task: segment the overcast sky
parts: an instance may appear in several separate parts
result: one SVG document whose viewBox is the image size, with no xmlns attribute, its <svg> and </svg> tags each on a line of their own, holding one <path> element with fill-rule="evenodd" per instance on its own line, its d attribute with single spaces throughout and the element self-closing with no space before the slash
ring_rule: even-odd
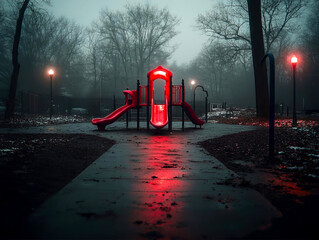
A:
<svg viewBox="0 0 319 240">
<path fill-rule="evenodd" d="M 159 7 L 166 7 L 169 9 L 170 13 L 180 18 L 181 22 L 177 29 L 180 33 L 172 40 L 172 44 L 177 45 L 178 47 L 172 56 L 170 62 L 176 61 L 178 64 L 187 63 L 198 55 L 203 45 L 207 41 L 207 37 L 205 36 L 199 31 L 195 29 L 196 19 L 199 13 L 204 13 L 211 8 L 217 0 L 52 0 L 50 9 L 57 16 L 65 16 L 76 21 L 79 24 L 86 27 L 90 26 L 92 21 L 98 19 L 101 10 L 107 8 L 111 10 L 123 10 L 127 3 L 131 4 L 148 2 L 152 5 Z"/>
</svg>

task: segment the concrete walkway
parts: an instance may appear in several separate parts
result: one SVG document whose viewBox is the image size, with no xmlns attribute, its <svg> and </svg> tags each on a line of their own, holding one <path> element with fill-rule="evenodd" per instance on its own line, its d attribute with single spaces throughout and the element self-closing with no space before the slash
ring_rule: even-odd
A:
<svg viewBox="0 0 319 240">
<path fill-rule="evenodd" d="M 248 188 L 238 188 L 220 184 L 228 179 L 236 178 L 236 174 L 228 169 L 216 159 L 205 153 L 201 147 L 195 144 L 199 141 L 237 132 L 251 130 L 251 127 L 215 124 L 207 124 L 201 129 L 189 128 L 182 132 L 178 123 L 174 124 L 172 135 L 165 129 L 160 132 L 155 130 L 147 131 L 143 129 L 139 131 L 131 129 L 126 131 L 124 123 L 117 123 L 108 127 L 106 132 L 95 131 L 95 127 L 89 124 L 76 124 L 26 129 L 24 132 L 59 133 L 84 133 L 98 135 L 116 140 L 116 144 L 105 153 L 60 191 L 45 202 L 41 207 L 36 210 L 29 220 L 32 237 L 37 238 L 55 239 L 68 238 L 77 239 L 81 238 L 98 239 L 202 239 L 239 238 L 259 229 L 266 228 L 274 217 L 279 217 L 280 213 L 265 199 L 257 192 Z M 21 132 L 21 130 L 10 130 L 10 132 Z"/>
</svg>

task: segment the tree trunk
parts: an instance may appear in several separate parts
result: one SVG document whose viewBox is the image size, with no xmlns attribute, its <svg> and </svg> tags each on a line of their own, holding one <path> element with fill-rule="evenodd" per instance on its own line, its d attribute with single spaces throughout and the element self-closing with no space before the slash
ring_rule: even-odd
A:
<svg viewBox="0 0 319 240">
<path fill-rule="evenodd" d="M 22 5 L 22 6 L 19 11 L 19 15 L 17 20 L 12 51 L 12 62 L 13 68 L 11 76 L 10 88 L 9 93 L 7 104 L 6 106 L 5 119 L 8 120 L 11 118 L 14 113 L 15 101 L 16 92 L 18 80 L 20 65 L 18 61 L 18 52 L 20 39 L 23 20 L 25 11 L 27 8 L 28 4 L 30 0 L 25 0 Z"/>
<path fill-rule="evenodd" d="M 268 80 L 267 75 L 266 60 L 262 65 L 261 62 L 262 59 L 265 54 L 262 28 L 261 11 L 261 0 L 247 0 L 248 4 L 249 15 L 250 33 L 251 37 L 252 53 L 254 69 L 255 84 L 256 104 L 256 111 L 258 117 L 267 117 L 269 114 L 269 103 Z"/>
</svg>

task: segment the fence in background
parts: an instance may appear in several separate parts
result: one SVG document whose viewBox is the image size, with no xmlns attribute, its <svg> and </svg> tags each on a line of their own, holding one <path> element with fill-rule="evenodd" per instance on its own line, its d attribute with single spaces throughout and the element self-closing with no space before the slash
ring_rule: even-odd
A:
<svg viewBox="0 0 319 240">
<path fill-rule="evenodd" d="M 105 116 L 107 115 L 117 108 L 125 104 L 125 98 L 123 94 L 123 97 L 110 96 L 106 98 L 79 98 L 63 96 L 53 96 L 53 114 L 66 115 L 80 114 L 94 116 Z M 50 97 L 49 95 L 33 93 L 34 92 L 20 92 L 17 94 L 16 101 L 15 112 L 18 114 L 49 114 L 50 108 Z M 205 101 L 196 101 L 196 114 L 199 116 L 203 116 L 205 113 Z M 173 106 L 173 118 L 176 119 L 181 118 L 181 107 L 177 106 Z M 141 107 L 140 111 L 141 119 L 146 118 L 146 108 Z M 132 109 L 129 114 L 130 118 L 134 119 L 136 115 L 135 109 Z"/>
</svg>

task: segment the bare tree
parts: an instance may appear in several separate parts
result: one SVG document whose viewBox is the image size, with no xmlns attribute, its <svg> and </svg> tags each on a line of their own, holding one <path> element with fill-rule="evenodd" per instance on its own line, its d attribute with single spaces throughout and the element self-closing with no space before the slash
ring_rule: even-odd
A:
<svg viewBox="0 0 319 240">
<path fill-rule="evenodd" d="M 100 20 L 96 27 L 100 34 L 102 38 L 113 43 L 114 46 L 118 52 L 121 60 L 121 63 L 125 76 L 126 87 L 128 84 L 128 82 L 132 59 L 131 54 L 131 47 L 130 43 L 131 41 L 130 36 L 128 31 L 129 27 L 129 23 L 124 13 L 118 12 L 114 13 L 106 9 L 101 12 Z"/>
<path fill-rule="evenodd" d="M 171 15 L 167 9 L 163 9 L 159 10 L 152 7 L 148 4 L 145 5 L 127 6 L 128 19 L 131 24 L 129 30 L 132 36 L 134 53 L 136 61 L 137 69 L 137 77 L 140 78 L 144 70 L 145 66 L 150 60 L 153 55 L 158 51 L 164 49 L 172 38 L 177 34 L 175 27 L 179 22 L 177 18 Z"/>
<path fill-rule="evenodd" d="M 101 35 L 102 39 L 109 41 L 112 45 L 120 57 L 126 84 L 128 87 L 128 80 L 131 75 L 137 76 L 135 78 L 140 78 L 144 76 L 145 69 L 154 60 L 151 58 L 159 57 L 167 59 L 171 52 L 168 46 L 169 41 L 177 34 L 175 27 L 179 22 L 177 18 L 171 15 L 167 9 L 156 9 L 146 4 L 144 5 L 127 6 L 125 12 L 116 12 L 116 13 L 106 10 L 101 13 L 100 20 L 96 27 Z"/>
<path fill-rule="evenodd" d="M 249 14 L 249 21 L 251 40 L 253 61 L 255 82 L 256 105 L 257 117 L 267 117 L 269 114 L 269 99 L 268 82 L 267 73 L 266 62 L 261 63 L 262 58 L 265 54 L 262 28 L 261 11 L 261 4 L 260 0 L 247 0 L 248 4 Z"/>
<path fill-rule="evenodd" d="M 0 85 L 5 86 L 9 85 L 9 80 L 11 72 L 10 55 L 10 53 L 9 48 L 12 46 L 9 46 L 8 35 L 8 25 L 9 25 L 6 19 L 6 13 L 3 5 L 3 2 L 0 2 Z"/>
<path fill-rule="evenodd" d="M 213 38 L 228 42 L 229 46 L 236 47 L 240 50 L 245 51 L 252 48 L 252 52 L 254 67 L 256 103 L 257 116 L 264 117 L 268 115 L 268 90 L 266 65 L 261 65 L 260 62 L 265 52 L 264 45 L 265 41 L 267 51 L 280 39 L 282 34 L 286 34 L 294 29 L 293 20 L 300 16 L 300 10 L 306 5 L 305 1 L 299 0 L 264 0 L 260 1 L 242 0 L 229 0 L 220 4 L 218 8 L 198 17 L 197 21 L 200 29 Z"/>
<path fill-rule="evenodd" d="M 16 21 L 16 24 L 12 47 L 12 71 L 10 83 L 10 87 L 8 97 L 5 115 L 5 119 L 9 120 L 12 116 L 14 112 L 15 103 L 15 99 L 20 68 L 20 64 L 18 59 L 19 53 L 20 38 L 22 31 L 22 27 L 26 10 L 29 8 L 33 11 L 36 11 L 38 6 L 39 6 L 43 3 L 48 4 L 51 0 L 43 0 L 41 3 L 36 0 L 31 1 L 29 0 L 25 0 L 23 1 L 7 1 L 10 5 L 19 9 L 18 13 L 18 17 Z"/>
<path fill-rule="evenodd" d="M 9 120 L 13 114 L 14 113 L 15 99 L 16 92 L 19 73 L 20 65 L 18 61 L 18 52 L 21 33 L 22 26 L 24 15 L 25 12 L 28 6 L 30 0 L 25 0 L 22 5 L 19 11 L 19 15 L 17 20 L 12 51 L 12 64 L 13 68 L 11 78 L 9 94 L 7 104 L 6 106 L 5 119 Z"/>
<path fill-rule="evenodd" d="M 319 44 L 318 40 L 319 36 L 319 19 L 317 15 L 318 14 L 319 6 L 319 2 L 315 0 L 311 6 L 311 10 L 306 22 L 306 27 L 304 31 L 302 31 L 300 38 L 306 47 L 308 54 L 313 58 L 314 56 L 318 57 L 319 55 Z"/>
<path fill-rule="evenodd" d="M 244 51 L 251 46 L 251 42 L 249 30 L 249 12 L 247 2 L 247 0 L 228 0 L 219 4 L 218 4 L 216 8 L 204 14 L 198 16 L 197 21 L 199 29 L 206 33 L 208 35 L 214 38 L 230 41 L 231 43 L 242 47 Z M 307 2 L 300 0 L 261 0 L 261 7 L 262 27 L 267 53 L 283 32 L 288 33 L 294 31 L 296 28 L 296 24 L 295 20 L 299 18 L 303 7 L 306 6 Z"/>
<path fill-rule="evenodd" d="M 27 90 L 42 93 L 46 90 L 48 85 L 43 80 L 43 75 L 39 74 L 50 65 L 56 67 L 58 72 L 54 86 L 55 93 L 63 93 L 60 91 L 62 87 L 65 94 L 75 93 L 79 93 L 80 91 L 73 90 L 73 81 L 79 82 L 79 74 L 72 70 L 73 66 L 80 64 L 79 58 L 83 58 L 82 48 L 83 40 L 82 28 L 73 22 L 65 18 L 56 18 L 44 11 L 28 11 L 24 17 L 25 26 L 21 34 L 20 49 L 21 73 L 24 77 L 19 86 L 19 90 Z"/>
</svg>

